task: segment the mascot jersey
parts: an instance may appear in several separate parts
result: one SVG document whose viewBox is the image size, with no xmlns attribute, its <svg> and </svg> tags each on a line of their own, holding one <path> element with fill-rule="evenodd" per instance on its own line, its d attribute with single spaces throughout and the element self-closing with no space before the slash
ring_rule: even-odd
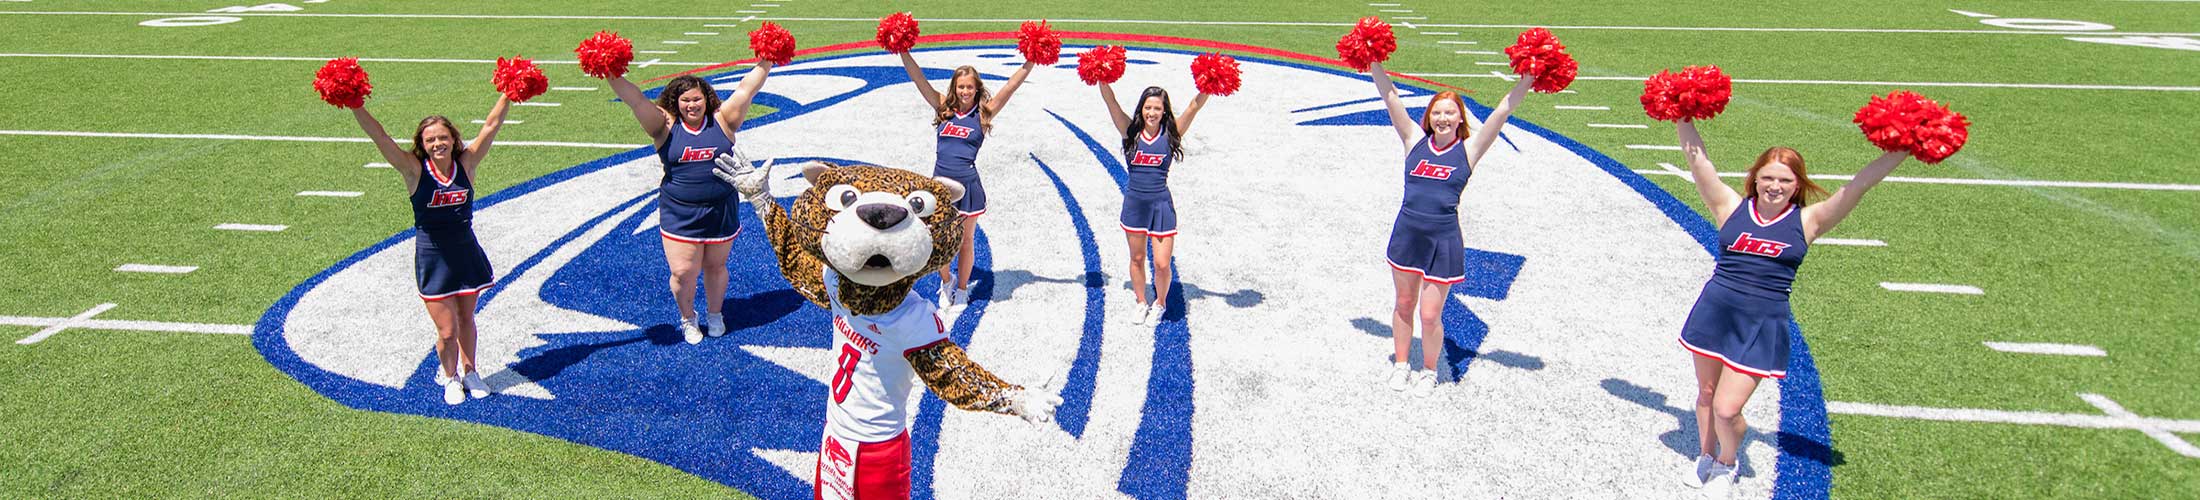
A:
<svg viewBox="0 0 2200 500">
<path fill-rule="evenodd" d="M 863 316 L 853 314 L 839 299 L 838 274 L 828 267 L 823 271 L 827 297 L 831 297 L 835 340 L 833 358 L 836 370 L 830 382 L 826 433 L 835 438 L 862 443 L 874 443 L 895 439 L 908 428 L 910 396 L 916 376 L 904 354 L 949 341 L 944 326 L 935 315 L 935 306 L 915 293 L 909 293 L 899 307 L 883 315 Z"/>
</svg>

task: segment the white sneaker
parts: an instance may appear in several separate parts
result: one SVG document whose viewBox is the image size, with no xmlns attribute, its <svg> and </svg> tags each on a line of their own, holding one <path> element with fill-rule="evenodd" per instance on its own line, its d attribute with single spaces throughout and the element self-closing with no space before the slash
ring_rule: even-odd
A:
<svg viewBox="0 0 2200 500">
<path fill-rule="evenodd" d="M 976 282 L 972 282 L 960 289 L 952 290 L 950 306 L 959 314 L 962 310 L 968 306 L 970 300 L 971 288 L 975 286 Z"/>
<path fill-rule="evenodd" d="M 447 405 L 457 405 L 466 400 L 465 390 L 460 383 L 450 383 L 443 386 L 444 391 L 443 400 Z"/>
<path fill-rule="evenodd" d="M 1151 304 L 1138 306 L 1130 314 L 1130 320 L 1133 325 L 1142 325 L 1147 324 L 1148 320 L 1152 317 L 1153 306 Z"/>
<path fill-rule="evenodd" d="M 1719 464 L 1714 461 L 1707 472 L 1701 492 L 1704 498 L 1722 500 L 1729 498 L 1738 480 L 1737 466 L 1730 466 Z"/>
<path fill-rule="evenodd" d="M 476 370 L 467 373 L 460 379 L 465 389 L 469 392 L 471 397 L 476 399 L 485 398 L 491 394 L 490 389 L 481 378 Z"/>
<path fill-rule="evenodd" d="M 1386 385 L 1390 390 L 1402 392 L 1408 388 L 1408 383 L 1412 375 L 1412 371 L 1409 364 L 1402 362 L 1394 362 L 1386 378 Z"/>
<path fill-rule="evenodd" d="M 1158 303 L 1148 307 L 1144 321 L 1145 324 L 1152 324 L 1157 325 L 1161 322 L 1166 306 Z"/>
<path fill-rule="evenodd" d="M 1709 455 L 1699 455 L 1695 460 L 1690 470 L 1681 477 L 1682 484 L 1692 488 L 1700 488 L 1704 486 L 1706 477 L 1716 462 L 1714 458 Z"/>
<path fill-rule="evenodd" d="M 952 287 L 953 277 L 949 276 L 942 279 L 937 289 L 936 298 L 936 307 L 940 309 L 945 309 L 949 308 L 953 305 L 952 292 Z"/>
<path fill-rule="evenodd" d="M 701 318 L 705 333 L 709 337 L 719 337 L 725 334 L 727 330 L 722 314 L 709 314 Z"/>
<path fill-rule="evenodd" d="M 434 380 L 435 384 L 439 386 L 444 386 L 450 384 L 454 379 L 450 376 L 444 373 L 438 367 Z"/>
<path fill-rule="evenodd" d="M 1434 388 L 1436 375 L 1432 369 L 1427 371 L 1420 371 L 1413 374 L 1410 391 L 1412 395 L 1416 397 L 1425 397 L 1432 393 Z"/>
<path fill-rule="evenodd" d="M 699 344 L 703 337 L 703 333 L 697 326 L 694 319 L 686 318 L 682 318 L 680 322 L 679 327 L 687 344 Z"/>
</svg>

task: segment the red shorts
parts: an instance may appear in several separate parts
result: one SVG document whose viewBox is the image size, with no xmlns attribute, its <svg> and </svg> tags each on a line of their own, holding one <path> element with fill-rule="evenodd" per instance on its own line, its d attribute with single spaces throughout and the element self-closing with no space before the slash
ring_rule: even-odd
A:
<svg viewBox="0 0 2200 500">
<path fill-rule="evenodd" d="M 815 499 L 866 500 L 891 499 L 909 499 L 911 492 L 911 451 L 909 445 L 908 432 L 904 431 L 892 439 L 875 443 L 861 443 L 837 439 L 828 433 L 823 439 L 816 469 L 813 493 Z"/>
</svg>

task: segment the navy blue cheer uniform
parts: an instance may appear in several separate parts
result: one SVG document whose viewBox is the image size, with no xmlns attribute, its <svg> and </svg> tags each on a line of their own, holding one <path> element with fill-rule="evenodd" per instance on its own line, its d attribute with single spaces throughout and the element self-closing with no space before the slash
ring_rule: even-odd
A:
<svg viewBox="0 0 2200 500">
<path fill-rule="evenodd" d="M 1682 345 L 1696 354 L 1718 359 L 1733 370 L 1758 377 L 1784 378 L 1790 354 L 1789 324 L 1793 321 L 1789 300 L 1791 285 L 1808 249 L 1798 204 L 1792 205 L 1770 221 L 1759 218 L 1754 198 L 1746 199 L 1726 221 L 1719 233 L 1721 248 L 1713 274 L 1691 310 L 1680 337 Z"/>
<path fill-rule="evenodd" d="M 657 203 L 660 231 L 664 239 L 687 243 L 717 244 L 733 240 L 741 232 L 736 209 L 737 199 L 731 186 L 712 173 L 717 155 L 732 153 L 733 142 L 723 131 L 715 116 L 707 115 L 701 130 L 689 128 L 684 121 L 678 121 L 658 153 L 664 171 Z"/>
<path fill-rule="evenodd" d="M 975 159 L 986 137 L 978 104 L 973 104 L 968 111 L 957 114 L 939 124 L 937 132 L 936 158 L 934 174 L 954 180 L 963 185 L 965 195 L 954 204 L 964 217 L 975 217 L 983 214 L 987 207 L 987 199 L 980 176 L 976 168 Z"/>
<path fill-rule="evenodd" d="M 1412 146 L 1405 158 L 1403 203 L 1395 220 L 1386 252 L 1388 263 L 1396 270 L 1420 275 L 1424 281 L 1447 285 L 1459 283 L 1464 279 L 1464 248 L 1457 208 L 1471 172 L 1462 137 L 1455 138 L 1450 145 L 1437 149 L 1432 145 L 1430 137 L 1425 136 Z"/>
<path fill-rule="evenodd" d="M 456 296 L 476 294 L 493 286 L 493 268 L 470 227 L 473 203 L 471 178 L 454 158 L 452 171 L 448 177 L 436 171 L 431 161 L 422 160 L 423 170 L 410 197 L 416 231 L 416 281 L 423 300 L 436 301 Z"/>
<path fill-rule="evenodd" d="M 1127 158 L 1127 179 L 1119 222 L 1124 231 L 1156 237 L 1170 237 L 1178 234 L 1177 220 L 1172 197 L 1167 184 L 1168 173 L 1174 159 L 1171 148 L 1171 138 L 1166 131 L 1156 129 L 1151 137 L 1141 133 L 1131 157 Z"/>
</svg>

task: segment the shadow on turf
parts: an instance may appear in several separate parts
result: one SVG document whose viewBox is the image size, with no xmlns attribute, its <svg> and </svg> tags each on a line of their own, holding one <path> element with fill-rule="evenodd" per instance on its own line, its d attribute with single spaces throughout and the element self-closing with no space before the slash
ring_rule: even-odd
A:
<svg viewBox="0 0 2200 500">
<path fill-rule="evenodd" d="M 1524 370 L 1542 370 L 1546 365 L 1540 357 L 1511 351 L 1493 350 L 1486 352 L 1477 352 L 1460 346 L 1456 340 L 1448 337 L 1445 340 L 1445 356 L 1448 365 L 1476 359 L 1483 359 L 1510 368 Z M 1391 337 L 1390 327 L 1387 323 L 1371 318 L 1363 317 L 1351 320 L 1352 326 L 1366 334 L 1380 338 L 1387 339 Z M 1410 344 L 1408 359 L 1418 359 L 1421 355 L 1421 343 L 1416 341 Z M 1387 363 L 1390 359 L 1388 353 L 1384 353 L 1383 358 Z M 1456 382 L 1455 375 L 1448 379 Z"/>
<path fill-rule="evenodd" d="M 1694 457 L 1699 449 L 1694 407 L 1684 408 L 1669 404 L 1670 398 L 1649 388 L 1614 378 L 1607 378 L 1599 383 L 1609 393 L 1624 400 L 1673 416 L 1676 422 L 1674 430 L 1662 434 L 1658 437 L 1669 449 L 1684 457 Z M 1748 428 L 1744 436 L 1745 441 L 1757 441 L 1773 445 L 1795 456 L 1832 466 L 1845 465 L 1845 458 L 1838 450 L 1834 450 L 1822 443 L 1787 433 L 1769 433 L 1755 426 Z M 1744 477 L 1754 476 L 1755 472 L 1744 466 Z"/>
</svg>

